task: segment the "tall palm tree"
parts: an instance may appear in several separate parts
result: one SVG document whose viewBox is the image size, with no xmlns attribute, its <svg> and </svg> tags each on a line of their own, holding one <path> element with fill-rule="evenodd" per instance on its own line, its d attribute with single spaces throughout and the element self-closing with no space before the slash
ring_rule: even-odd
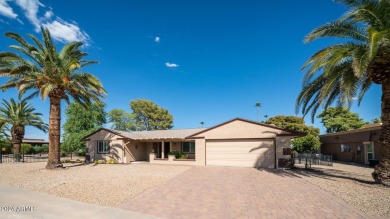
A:
<svg viewBox="0 0 390 219">
<path fill-rule="evenodd" d="M 203 128 L 204 124 L 204 122 L 202 120 L 200 123 L 202 128 Z"/>
<path fill-rule="evenodd" d="M 255 106 L 257 109 L 257 123 L 259 120 L 259 111 L 261 107 L 261 103 L 259 102 L 258 101 L 255 105 Z"/>
<path fill-rule="evenodd" d="M 303 80 L 303 88 L 296 101 L 296 110 L 302 112 L 304 116 L 310 112 L 313 120 L 317 110 L 322 105 L 326 108 L 336 101 L 341 106 L 350 106 L 356 97 L 359 105 L 366 92 L 372 84 L 379 84 L 382 88 L 382 113 L 381 117 L 383 122 L 382 133 L 380 137 L 381 147 L 381 159 L 379 165 L 376 166 L 372 175 L 376 181 L 380 181 L 385 184 L 390 184 L 390 0 L 337 0 L 349 7 L 349 11 L 339 19 L 333 22 L 326 24 L 315 29 L 305 37 L 305 42 L 310 42 L 317 39 L 331 37 L 343 39 L 340 43 L 328 46 L 313 54 L 303 66 L 302 70 L 306 70 Z"/>
<path fill-rule="evenodd" d="M 0 107 L 0 127 L 11 126 L 10 132 L 12 137 L 12 142 L 14 146 L 14 154 L 19 154 L 21 146 L 25 133 L 25 126 L 31 126 L 39 129 L 46 133 L 49 126 L 39 117 L 43 114 L 35 112 L 35 108 L 32 107 L 25 99 L 18 102 L 11 98 L 10 101 L 2 100 L 2 107 Z"/>
<path fill-rule="evenodd" d="M 4 90 L 16 87 L 19 91 L 19 96 L 29 91 L 33 92 L 30 96 L 39 96 L 43 99 L 49 97 L 50 103 L 49 130 L 49 159 L 46 168 L 51 169 L 62 166 L 60 160 L 60 122 L 61 116 L 60 109 L 61 99 L 69 103 L 71 97 L 77 102 L 86 107 L 93 101 L 100 103 L 100 99 L 106 92 L 98 78 L 86 72 L 82 71 L 82 68 L 88 65 L 98 63 L 94 61 L 85 61 L 83 58 L 88 54 L 81 51 L 82 42 L 72 42 L 65 45 L 59 53 L 52 41 L 49 31 L 42 28 L 42 43 L 34 36 L 30 34 L 28 36 L 34 44 L 30 44 L 22 37 L 15 33 L 6 33 L 6 36 L 16 41 L 20 45 L 12 45 L 9 47 L 17 52 L 0 52 L 0 76 L 9 76 L 9 81 L 0 86 Z"/>
</svg>

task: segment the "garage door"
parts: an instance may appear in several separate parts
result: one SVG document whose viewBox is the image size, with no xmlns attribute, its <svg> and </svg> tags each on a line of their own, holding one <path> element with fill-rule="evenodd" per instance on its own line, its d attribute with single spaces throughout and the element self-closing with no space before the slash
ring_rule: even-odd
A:
<svg viewBox="0 0 390 219">
<path fill-rule="evenodd" d="M 208 140 L 210 141 L 206 141 L 206 165 L 211 166 L 222 166 L 245 167 L 252 167 L 273 168 L 275 163 L 274 161 L 275 159 L 273 141 L 271 140 L 217 140 L 212 141 Z"/>
</svg>

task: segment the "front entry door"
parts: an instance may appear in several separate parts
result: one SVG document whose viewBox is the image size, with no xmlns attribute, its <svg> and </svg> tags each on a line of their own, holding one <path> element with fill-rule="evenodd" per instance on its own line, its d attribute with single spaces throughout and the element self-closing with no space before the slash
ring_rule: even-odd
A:
<svg viewBox="0 0 390 219">
<path fill-rule="evenodd" d="M 168 154 L 170 151 L 170 142 L 164 142 L 164 157 L 167 158 L 168 158 Z"/>
<path fill-rule="evenodd" d="M 364 143 L 365 147 L 366 157 L 365 155 L 366 160 L 366 164 L 368 164 L 370 160 L 374 159 L 374 152 L 373 143 L 371 142 L 366 142 L 368 143 Z"/>
</svg>

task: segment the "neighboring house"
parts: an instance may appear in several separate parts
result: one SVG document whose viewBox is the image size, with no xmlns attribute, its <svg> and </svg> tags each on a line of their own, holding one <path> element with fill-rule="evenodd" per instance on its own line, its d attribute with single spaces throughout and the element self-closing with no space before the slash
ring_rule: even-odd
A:
<svg viewBox="0 0 390 219">
<path fill-rule="evenodd" d="M 38 139 L 28 138 L 24 138 L 22 141 L 23 144 L 30 144 L 32 146 L 42 146 L 44 144 L 49 144 L 49 142 L 44 140 L 45 139 Z M 12 139 L 13 138 L 9 138 L 10 142 Z"/>
<path fill-rule="evenodd" d="M 334 160 L 359 163 L 368 164 L 371 159 L 380 159 L 380 148 L 379 139 L 381 132 L 382 124 L 371 124 L 363 127 L 363 128 L 346 131 L 337 132 L 323 135 L 320 135 L 321 147 L 321 153 L 327 155 L 332 155 Z"/>
<path fill-rule="evenodd" d="M 84 137 L 91 159 L 96 160 L 113 158 L 122 163 L 127 163 L 135 161 L 149 161 L 150 163 L 167 164 L 187 164 L 192 165 L 252 167 L 272 168 L 285 167 L 287 161 L 290 157 L 290 142 L 292 138 L 305 135 L 303 133 L 280 128 L 274 126 L 251 121 L 239 118 L 237 118 L 210 128 L 167 130 L 144 131 L 128 132 L 102 128 Z M 174 159 L 174 156 L 167 156 L 168 153 L 175 150 L 181 151 L 187 154 L 187 159 Z"/>
</svg>

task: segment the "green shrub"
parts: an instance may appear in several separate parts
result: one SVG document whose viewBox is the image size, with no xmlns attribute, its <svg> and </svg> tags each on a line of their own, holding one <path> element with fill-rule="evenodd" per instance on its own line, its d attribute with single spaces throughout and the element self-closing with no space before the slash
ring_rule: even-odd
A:
<svg viewBox="0 0 390 219">
<path fill-rule="evenodd" d="M 85 161 L 78 159 L 74 162 L 79 163 L 83 163 Z"/>
<path fill-rule="evenodd" d="M 108 164 L 117 164 L 118 162 L 118 161 L 112 158 L 108 160 L 107 163 Z"/>
<path fill-rule="evenodd" d="M 167 154 L 169 155 L 175 155 L 175 158 L 178 159 L 186 159 L 186 154 L 180 151 L 172 151 Z"/>
<path fill-rule="evenodd" d="M 29 144 L 21 144 L 21 153 L 23 154 L 27 154 L 31 153 L 32 149 L 32 146 Z"/>
<path fill-rule="evenodd" d="M 43 144 L 42 146 L 36 145 L 38 146 L 33 146 L 31 150 L 32 153 L 36 154 L 47 153 L 48 151 L 48 144 Z"/>
<path fill-rule="evenodd" d="M 98 159 L 97 164 L 104 164 L 107 163 L 103 160 L 99 160 Z"/>
</svg>

